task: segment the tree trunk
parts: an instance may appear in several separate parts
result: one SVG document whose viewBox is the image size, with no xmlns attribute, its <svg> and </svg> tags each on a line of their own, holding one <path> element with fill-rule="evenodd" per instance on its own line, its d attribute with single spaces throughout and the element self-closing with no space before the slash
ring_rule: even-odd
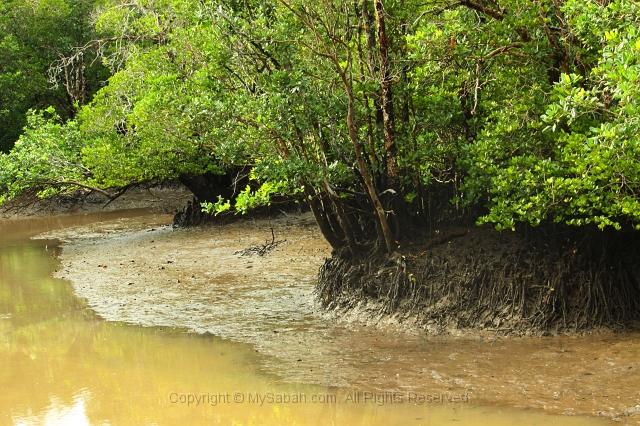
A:
<svg viewBox="0 0 640 426">
<path fill-rule="evenodd" d="M 340 72 L 341 76 L 348 98 L 347 124 L 349 132 L 349 136 L 353 144 L 357 163 L 366 186 L 367 191 L 375 210 L 380 226 L 388 253 L 393 253 L 396 249 L 392 232 L 390 230 L 384 209 L 378 197 L 372 181 L 371 174 L 365 162 L 358 137 L 355 122 L 355 104 L 352 86 L 348 80 L 345 72 Z"/>
<path fill-rule="evenodd" d="M 310 186 L 305 184 L 305 194 L 307 197 L 309 205 L 318 226 L 322 234 L 333 249 L 338 249 L 344 247 L 344 241 L 340 240 L 335 234 L 329 222 L 326 214 L 323 214 L 323 210 L 321 205 L 315 194 L 311 189 Z"/>
<path fill-rule="evenodd" d="M 327 219 L 332 228 L 334 233 L 339 240 L 343 241 L 347 238 L 340 223 L 339 219 L 332 202 L 329 196 L 323 196 L 321 199 L 321 203 L 324 209 L 324 215 Z"/>
<path fill-rule="evenodd" d="M 390 43 L 386 33 L 386 27 L 383 4 L 381 0 L 374 0 L 375 5 L 380 66 L 379 74 L 381 89 L 383 120 L 384 137 L 386 156 L 386 163 L 387 185 L 394 191 L 393 200 L 394 212 L 397 223 L 398 238 L 400 238 L 404 232 L 404 228 L 406 219 L 406 207 L 401 193 L 400 182 L 400 176 L 397 158 L 397 148 L 395 140 L 396 135 L 393 97 L 389 58 L 389 53 Z"/>
<path fill-rule="evenodd" d="M 325 178 L 323 185 L 326 192 L 334 205 L 338 220 L 345 236 L 346 243 L 353 257 L 356 261 L 360 261 L 360 252 L 355 237 L 355 230 L 351 228 L 351 225 L 346 216 L 342 202 L 340 198 L 331 188 Z"/>
</svg>

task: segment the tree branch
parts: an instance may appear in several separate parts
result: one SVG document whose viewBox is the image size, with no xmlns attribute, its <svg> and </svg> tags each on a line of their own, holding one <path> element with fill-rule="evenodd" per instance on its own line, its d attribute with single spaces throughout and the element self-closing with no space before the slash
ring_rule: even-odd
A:
<svg viewBox="0 0 640 426">
<path fill-rule="evenodd" d="M 100 193 L 101 194 L 108 198 L 112 198 L 112 194 L 102 189 L 94 187 L 74 181 L 59 181 L 51 183 L 54 186 L 63 186 L 70 185 L 77 186 L 83 188 Z"/>
<path fill-rule="evenodd" d="M 504 18 L 504 13 L 487 7 L 475 2 L 466 0 L 461 2 L 461 4 L 469 8 L 483 13 L 492 17 L 497 20 L 502 21 Z"/>
</svg>

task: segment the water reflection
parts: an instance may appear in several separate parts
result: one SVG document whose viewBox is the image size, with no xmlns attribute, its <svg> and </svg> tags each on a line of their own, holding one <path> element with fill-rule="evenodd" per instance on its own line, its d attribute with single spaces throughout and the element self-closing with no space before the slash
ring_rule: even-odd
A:
<svg viewBox="0 0 640 426">
<path fill-rule="evenodd" d="M 85 400 L 91 396 L 87 391 L 83 390 L 74 399 L 73 406 L 66 406 L 56 399 L 53 400 L 50 406 L 42 416 L 31 416 L 24 418 L 17 417 L 13 419 L 13 424 L 17 426 L 30 426 L 36 424 L 49 426 L 62 425 L 91 426 L 91 422 L 87 416 L 85 406 Z"/>
<path fill-rule="evenodd" d="M 187 334 L 178 329 L 145 328 L 104 321 L 85 308 L 84 304 L 73 296 L 69 282 L 51 278 L 52 272 L 60 266 L 51 248 L 53 242 L 28 240 L 28 236 L 53 228 L 125 215 L 140 215 L 144 210 L 98 216 L 0 222 L 0 424 L 20 425 L 208 425 L 215 423 L 226 425 L 460 425 L 606 424 L 602 419 L 550 416 L 535 412 L 505 410 L 462 403 L 454 404 L 377 403 L 347 400 L 351 390 L 287 383 L 261 369 L 261 356 L 251 346 L 227 341 L 214 336 Z M 305 395 L 308 399 L 306 403 L 263 399 L 270 395 Z M 208 402 L 189 403 L 189 394 L 199 399 L 208 394 Z M 313 402 L 313 395 L 335 399 Z M 213 394 L 228 396 L 211 403 Z M 249 395 L 261 396 L 263 400 L 253 399 Z M 242 400 L 233 397 L 242 394 Z"/>
</svg>

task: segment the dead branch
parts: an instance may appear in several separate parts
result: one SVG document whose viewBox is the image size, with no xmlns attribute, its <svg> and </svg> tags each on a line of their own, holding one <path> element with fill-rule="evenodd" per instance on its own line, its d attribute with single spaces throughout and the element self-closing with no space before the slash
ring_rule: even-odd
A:
<svg viewBox="0 0 640 426">
<path fill-rule="evenodd" d="M 258 256 L 263 256 L 276 247 L 287 240 L 281 240 L 275 241 L 275 235 L 274 230 L 275 229 L 271 228 L 272 238 L 271 242 L 268 241 L 264 243 L 266 244 L 251 246 L 245 249 L 234 252 L 234 254 L 239 254 L 243 256 L 250 256 L 254 253 L 260 255 Z"/>
</svg>

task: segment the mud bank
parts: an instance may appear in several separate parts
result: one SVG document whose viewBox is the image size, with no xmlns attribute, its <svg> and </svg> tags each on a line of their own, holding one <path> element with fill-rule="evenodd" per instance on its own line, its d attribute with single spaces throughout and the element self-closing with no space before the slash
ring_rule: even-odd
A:
<svg viewBox="0 0 640 426">
<path fill-rule="evenodd" d="M 154 213 L 176 214 L 184 204 L 193 198 L 193 194 L 183 186 L 176 183 L 163 186 L 154 186 L 132 189 L 111 202 L 101 194 L 79 192 L 74 195 L 56 196 L 46 199 L 39 199 L 34 196 L 25 195 L 15 200 L 10 201 L 0 207 L 0 219 L 4 220 L 28 217 L 37 217 L 74 214 L 83 214 L 118 211 L 129 209 L 147 208 Z"/>
<path fill-rule="evenodd" d="M 375 327 L 356 322 L 333 322 L 319 312 L 313 294 L 318 268 L 329 255 L 329 247 L 320 236 L 309 214 L 184 230 L 172 230 L 170 216 L 160 215 L 106 222 L 43 235 L 39 238 L 57 238 L 65 242 L 57 275 L 71 281 L 78 296 L 105 319 L 149 326 L 177 327 L 197 333 L 211 333 L 231 340 L 249 343 L 260 353 L 264 368 L 282 376 L 283 380 L 377 391 L 413 391 L 425 393 L 465 392 L 475 404 L 487 403 L 513 407 L 543 409 L 550 413 L 598 415 L 616 419 L 629 424 L 640 424 L 640 333 L 528 339 L 505 339 L 488 332 L 474 335 L 460 333 L 430 337 L 415 329 L 399 332 L 391 326 Z M 271 228 L 277 241 L 285 240 L 263 256 L 243 256 L 240 251 L 272 240 Z"/>
<path fill-rule="evenodd" d="M 382 316 L 396 322 L 406 321 L 435 335 L 461 329 L 488 331 L 503 336 L 520 337 L 630 330 L 637 330 L 640 319 L 640 265 L 637 261 L 636 247 L 640 246 L 640 233 L 631 230 L 621 231 L 549 226 L 518 232 L 500 232 L 487 225 L 462 227 L 458 224 L 424 233 L 414 240 L 406 239 L 393 255 L 375 255 L 356 261 L 340 250 L 320 268 L 318 290 L 324 308 L 343 315 L 374 318 Z"/>
</svg>

